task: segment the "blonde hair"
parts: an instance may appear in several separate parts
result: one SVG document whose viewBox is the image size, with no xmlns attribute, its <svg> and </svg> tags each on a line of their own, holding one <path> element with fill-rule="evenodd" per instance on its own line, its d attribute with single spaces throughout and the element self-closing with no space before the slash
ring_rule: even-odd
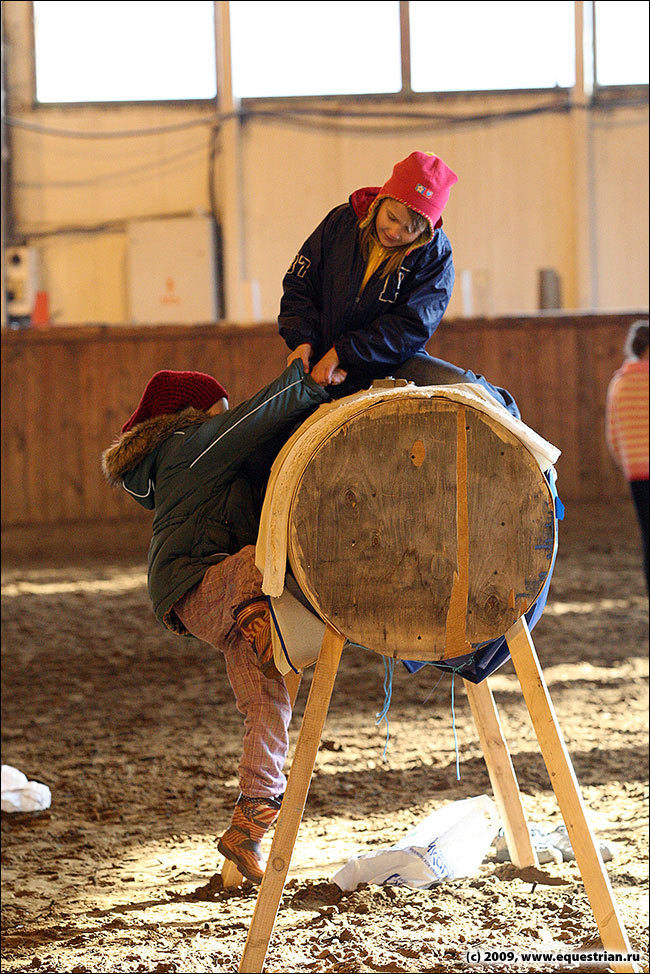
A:
<svg viewBox="0 0 650 974">
<path fill-rule="evenodd" d="M 386 279 L 392 273 L 399 268 L 408 251 L 424 245 L 432 239 L 433 233 L 431 225 L 428 219 L 418 212 L 404 204 L 407 209 L 411 220 L 410 231 L 420 231 L 420 235 L 412 242 L 391 250 L 381 267 L 382 279 Z M 378 242 L 375 226 L 375 220 L 379 207 L 384 200 L 393 197 L 381 197 L 373 202 L 367 214 L 359 223 L 359 237 L 362 254 L 365 260 L 369 258 L 373 242 Z"/>
</svg>

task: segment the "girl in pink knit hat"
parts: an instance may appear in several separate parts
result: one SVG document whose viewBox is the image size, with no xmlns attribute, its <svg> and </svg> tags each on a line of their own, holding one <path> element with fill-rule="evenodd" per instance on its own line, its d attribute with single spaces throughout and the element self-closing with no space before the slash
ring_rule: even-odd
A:
<svg viewBox="0 0 650 974">
<path fill-rule="evenodd" d="M 373 379 L 393 375 L 424 385 L 468 382 L 481 384 L 516 417 L 520 414 L 512 396 L 474 373 L 428 355 L 425 348 L 447 309 L 455 279 L 451 243 L 442 228 L 442 214 L 458 177 L 444 161 L 432 153 L 416 151 L 395 165 L 391 176 L 381 187 L 367 187 L 354 192 L 347 203 L 333 209 L 304 243 L 284 278 L 278 330 L 291 350 L 287 362 L 299 357 L 316 382 L 337 398 L 368 386 Z"/>
</svg>

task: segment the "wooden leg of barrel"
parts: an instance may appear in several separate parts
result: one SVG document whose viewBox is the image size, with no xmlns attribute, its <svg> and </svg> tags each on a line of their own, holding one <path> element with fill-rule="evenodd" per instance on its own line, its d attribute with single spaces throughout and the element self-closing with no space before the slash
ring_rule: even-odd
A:
<svg viewBox="0 0 650 974">
<path fill-rule="evenodd" d="M 260 888 L 239 971 L 254 974 L 262 972 L 304 808 L 345 638 L 328 626 L 326 630 L 316 666 L 282 806 L 277 822 L 266 869 Z"/>
<path fill-rule="evenodd" d="M 506 634 L 506 639 L 523 694 L 568 834 L 600 934 L 605 952 L 630 953 L 629 940 L 618 911 L 611 886 L 592 830 L 588 820 L 582 795 L 526 621 L 522 616 Z M 611 962 L 614 971 L 629 972 L 638 970 L 633 964 Z"/>
<path fill-rule="evenodd" d="M 538 866 L 538 859 L 532 843 L 524 812 L 515 771 L 502 730 L 498 712 L 488 681 L 484 680 L 479 685 L 464 680 L 465 687 L 478 733 L 495 799 L 503 825 L 508 849 L 512 861 L 517 867 Z"/>
<path fill-rule="evenodd" d="M 291 670 L 284 677 L 286 686 L 288 691 L 292 710 L 293 710 L 301 682 L 302 678 L 302 671 L 295 672 Z"/>
<path fill-rule="evenodd" d="M 244 877 L 239 871 L 234 863 L 228 859 L 224 859 L 221 875 L 223 888 L 226 889 L 232 888 L 240 886 L 243 882 Z"/>
</svg>

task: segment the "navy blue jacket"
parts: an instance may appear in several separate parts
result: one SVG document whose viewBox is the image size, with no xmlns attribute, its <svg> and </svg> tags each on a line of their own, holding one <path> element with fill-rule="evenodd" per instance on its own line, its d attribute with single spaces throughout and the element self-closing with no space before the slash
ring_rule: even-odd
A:
<svg viewBox="0 0 650 974">
<path fill-rule="evenodd" d="M 283 293 L 279 318 L 279 330 L 290 349 L 308 341 L 314 348 L 313 362 L 317 361 L 333 346 L 336 350 L 342 367 L 351 372 L 371 376 L 379 370 L 384 375 L 388 366 L 399 365 L 423 349 L 441 320 L 451 297 L 454 275 L 451 245 L 443 229 L 436 229 L 431 241 L 407 254 L 400 267 L 385 280 L 377 272 L 358 296 L 366 266 L 359 242 L 359 221 L 366 213 L 378 190 L 368 189 L 355 192 L 348 203 L 337 207 L 329 213 L 304 244 L 283 280 Z"/>
</svg>

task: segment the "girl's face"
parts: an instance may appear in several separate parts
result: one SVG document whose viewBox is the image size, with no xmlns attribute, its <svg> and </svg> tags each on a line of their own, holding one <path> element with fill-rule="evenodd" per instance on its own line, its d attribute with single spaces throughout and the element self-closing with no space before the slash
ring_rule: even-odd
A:
<svg viewBox="0 0 650 974">
<path fill-rule="evenodd" d="M 408 245 L 414 242 L 421 234 L 421 229 L 413 229 L 413 217 L 408 208 L 401 202 L 388 198 L 381 202 L 376 215 L 375 224 L 377 236 L 381 244 L 387 248 L 394 248 Z"/>
</svg>

